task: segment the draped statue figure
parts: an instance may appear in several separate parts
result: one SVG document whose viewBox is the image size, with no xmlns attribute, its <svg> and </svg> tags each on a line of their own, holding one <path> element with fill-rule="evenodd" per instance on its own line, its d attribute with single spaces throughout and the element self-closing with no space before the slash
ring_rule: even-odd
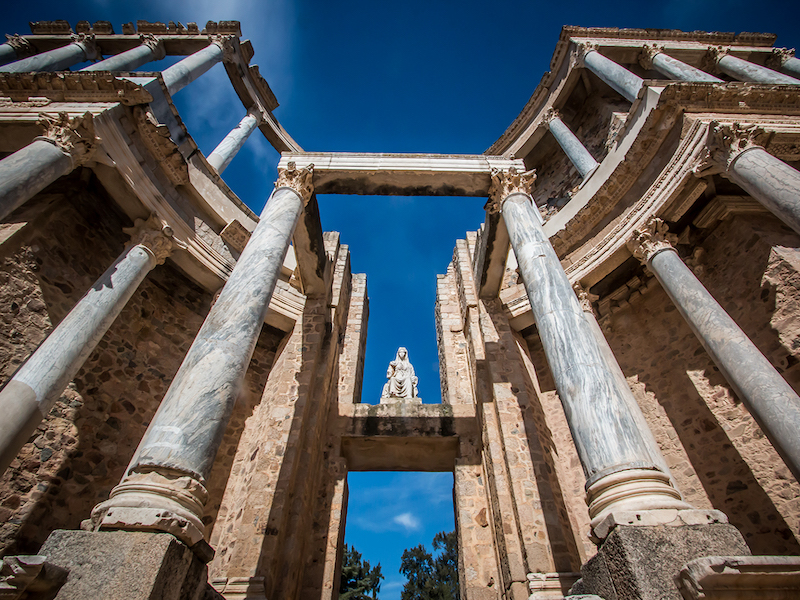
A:
<svg viewBox="0 0 800 600">
<path fill-rule="evenodd" d="M 395 360 L 391 361 L 387 370 L 387 376 L 388 380 L 383 389 L 382 398 L 391 398 L 410 399 L 418 397 L 417 388 L 418 379 L 415 375 L 414 369 L 408 358 L 408 353 L 406 347 L 400 347 L 397 352 Z"/>
</svg>

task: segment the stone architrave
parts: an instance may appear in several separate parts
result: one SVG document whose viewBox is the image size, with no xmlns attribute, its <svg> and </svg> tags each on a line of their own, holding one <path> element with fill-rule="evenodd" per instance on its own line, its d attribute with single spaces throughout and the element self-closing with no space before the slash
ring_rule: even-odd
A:
<svg viewBox="0 0 800 600">
<path fill-rule="evenodd" d="M 381 403 L 386 403 L 402 401 L 421 403 L 419 398 L 417 389 L 418 379 L 415 374 L 414 369 L 408 357 L 408 350 L 404 347 L 400 347 L 397 352 L 394 360 L 390 362 L 387 372 L 387 383 L 384 385 L 381 397 Z"/>
</svg>

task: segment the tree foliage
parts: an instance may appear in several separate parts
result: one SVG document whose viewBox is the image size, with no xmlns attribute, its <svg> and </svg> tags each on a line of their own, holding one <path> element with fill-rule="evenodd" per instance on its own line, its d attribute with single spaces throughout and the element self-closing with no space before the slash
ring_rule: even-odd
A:
<svg viewBox="0 0 800 600">
<path fill-rule="evenodd" d="M 381 572 L 380 562 L 372 569 L 368 560 L 362 560 L 362 555 L 352 546 L 345 545 L 342 567 L 339 600 L 376 600 L 381 585 L 380 581 L 384 578 Z"/>
<path fill-rule="evenodd" d="M 407 581 L 401 595 L 402 600 L 459 600 L 458 571 L 458 553 L 456 531 L 447 533 L 441 531 L 435 535 L 433 541 L 434 552 L 439 552 L 435 558 L 422 544 L 410 549 L 405 550 L 402 556 L 400 572 L 407 576 Z"/>
</svg>

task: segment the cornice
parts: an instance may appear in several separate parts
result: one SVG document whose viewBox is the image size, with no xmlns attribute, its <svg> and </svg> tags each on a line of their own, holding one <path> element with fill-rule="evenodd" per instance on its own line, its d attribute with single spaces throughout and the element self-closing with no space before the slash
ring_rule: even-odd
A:
<svg viewBox="0 0 800 600">
<path fill-rule="evenodd" d="M 47 98 L 52 101 L 65 102 L 117 102 L 127 105 L 147 104 L 154 99 L 143 87 L 126 79 L 116 77 L 108 72 L 64 72 L 51 73 L 47 72 L 31 73 L 0 73 L 0 96 L 5 96 L 14 101 L 27 101 L 31 98 Z"/>
</svg>

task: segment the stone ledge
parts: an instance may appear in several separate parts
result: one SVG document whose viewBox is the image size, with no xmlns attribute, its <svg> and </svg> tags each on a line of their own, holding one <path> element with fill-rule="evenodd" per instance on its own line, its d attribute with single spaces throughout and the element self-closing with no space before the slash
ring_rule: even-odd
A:
<svg viewBox="0 0 800 600">
<path fill-rule="evenodd" d="M 800 597 L 800 557 L 794 556 L 709 556 L 689 561 L 674 579 L 686 600 L 702 599 L 737 600 L 746 599 L 759 600 L 766 597 L 772 600 L 794 599 Z"/>
</svg>

